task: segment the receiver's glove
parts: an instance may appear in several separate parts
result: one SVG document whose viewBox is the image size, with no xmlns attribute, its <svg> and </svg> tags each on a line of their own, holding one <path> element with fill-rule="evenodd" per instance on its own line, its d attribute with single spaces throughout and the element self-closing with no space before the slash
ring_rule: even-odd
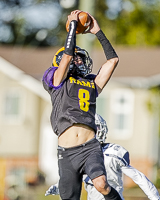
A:
<svg viewBox="0 0 160 200">
<path fill-rule="evenodd" d="M 57 184 L 50 186 L 50 188 L 46 191 L 45 196 L 52 195 L 59 195 L 59 193 L 58 182 Z"/>
</svg>

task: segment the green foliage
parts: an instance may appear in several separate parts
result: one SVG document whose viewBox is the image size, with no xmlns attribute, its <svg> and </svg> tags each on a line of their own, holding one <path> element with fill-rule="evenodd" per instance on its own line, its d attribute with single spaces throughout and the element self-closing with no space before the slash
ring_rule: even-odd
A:
<svg viewBox="0 0 160 200">
<path fill-rule="evenodd" d="M 98 22 L 100 26 L 101 28 L 101 26 L 104 27 L 106 26 L 106 21 L 107 23 L 108 19 L 106 19 L 105 15 L 106 11 L 108 8 L 107 4 L 106 4 L 105 0 L 96 0 L 95 12 L 95 16 L 94 16 L 97 21 L 98 19 Z"/>
<path fill-rule="evenodd" d="M 154 87 L 149 89 L 150 93 L 148 100 L 146 102 L 147 110 L 148 110 L 150 114 L 158 116 L 159 115 L 160 117 L 160 103 L 159 98 L 160 100 L 160 89 L 157 85 L 157 87 Z"/>
<path fill-rule="evenodd" d="M 157 179 L 155 184 L 157 188 L 160 188 L 160 167 L 157 171 Z"/>
<path fill-rule="evenodd" d="M 119 45 L 138 46 L 156 46 L 160 45 L 160 25 L 159 27 L 160 21 L 160 1 L 158 0 L 152 1 L 143 0 L 139 1 L 133 0 L 129 1 L 125 0 L 120 0 L 121 6 L 121 7 L 120 11 L 117 11 L 117 17 L 113 19 L 111 19 L 105 14 L 108 12 L 109 8 L 108 6 L 105 6 L 105 0 L 101 1 L 97 0 L 96 11 L 95 16 L 96 16 L 101 27 L 104 31 L 112 43 Z M 128 5 L 128 11 L 125 7 L 125 6 L 128 2 L 131 7 L 130 10 Z"/>
<path fill-rule="evenodd" d="M 78 2 L 82 1 L 84 0 L 77 0 L 77 5 L 74 7 L 69 9 L 65 9 L 61 7 L 58 0 L 33 0 L 29 1 L 19 0 L 8 0 L 6 1 L 2 0 L 0 3 L 1 11 L 3 11 L 2 16 L 3 16 L 0 20 L 0 43 L 11 44 L 29 45 L 40 46 L 59 46 L 63 45 L 65 40 L 66 36 L 65 24 L 67 19 L 67 15 L 73 10 L 78 9 Z M 111 8 L 109 3 L 112 0 L 95 0 L 95 15 L 94 15 L 102 29 L 113 44 L 121 45 L 136 46 L 160 46 L 160 25 L 160 0 L 139 0 L 141 1 L 133 0 L 119 0 L 119 3 L 117 3 L 116 8 Z M 27 22 L 24 16 L 25 11 L 34 7 L 35 11 L 39 8 L 39 4 L 41 7 L 45 7 L 49 3 L 51 8 L 57 6 L 57 10 L 61 13 L 58 17 L 55 13 L 55 17 L 59 25 L 48 28 L 44 27 L 38 27 Z M 46 36 L 44 39 L 40 40 L 37 39 L 37 33 L 43 29 L 46 31 Z M 114 15 L 109 15 L 109 11 L 110 13 L 114 12 Z M 50 11 L 46 8 L 46 14 Z M 6 37 L 9 32 L 10 32 L 10 36 Z M 95 41 L 98 46 L 97 39 Z M 44 15 L 42 13 L 41 17 Z M 8 32 L 3 31 L 8 30 Z"/>
<path fill-rule="evenodd" d="M 148 111 L 149 109 L 150 113 L 156 115 L 159 119 L 160 120 L 160 86 L 156 86 L 158 87 L 154 87 L 150 89 L 150 98 L 147 103 Z M 160 136 L 160 122 L 159 123 L 159 138 Z"/>
<path fill-rule="evenodd" d="M 160 10 L 160 6 L 158 3 L 156 8 L 155 5 L 151 6 L 144 4 L 142 8 L 141 4 L 137 1 L 135 2 L 133 1 L 134 5 L 134 9 L 132 12 L 128 12 L 124 10 L 121 11 L 116 21 L 116 44 L 127 45 L 145 46 L 148 45 L 159 45 L 160 43 L 160 36 L 159 38 L 160 32 L 160 25 L 159 27 L 160 21 L 160 13 L 157 8 L 158 6 Z"/>
</svg>

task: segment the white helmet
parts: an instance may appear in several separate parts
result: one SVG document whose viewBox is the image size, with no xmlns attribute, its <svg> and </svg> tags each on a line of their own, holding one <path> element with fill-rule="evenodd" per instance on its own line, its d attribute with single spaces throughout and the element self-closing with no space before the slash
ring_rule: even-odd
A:
<svg viewBox="0 0 160 200">
<path fill-rule="evenodd" d="M 99 142 L 104 143 L 106 138 L 106 136 L 108 132 L 108 128 L 106 122 L 99 114 L 95 114 L 95 123 L 97 127 L 96 138 Z"/>
</svg>

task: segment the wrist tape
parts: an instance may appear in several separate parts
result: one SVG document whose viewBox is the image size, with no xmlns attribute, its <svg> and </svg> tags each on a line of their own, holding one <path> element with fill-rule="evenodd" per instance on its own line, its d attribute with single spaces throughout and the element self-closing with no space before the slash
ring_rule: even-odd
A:
<svg viewBox="0 0 160 200">
<path fill-rule="evenodd" d="M 69 31 L 65 42 L 65 48 L 64 53 L 72 56 L 74 55 L 76 43 L 76 34 L 77 22 L 76 20 L 72 20 L 70 23 L 69 27 Z"/>
<path fill-rule="evenodd" d="M 99 30 L 96 34 L 97 37 L 103 48 L 105 55 L 107 59 L 108 60 L 112 58 L 118 57 L 114 49 L 109 41 L 106 37 L 104 33 L 103 34 L 102 30 Z"/>
</svg>

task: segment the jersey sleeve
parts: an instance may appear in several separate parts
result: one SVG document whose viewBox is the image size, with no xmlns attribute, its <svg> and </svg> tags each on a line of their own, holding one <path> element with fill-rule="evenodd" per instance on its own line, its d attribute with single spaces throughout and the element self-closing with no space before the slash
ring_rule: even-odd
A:
<svg viewBox="0 0 160 200">
<path fill-rule="evenodd" d="M 124 154 L 123 159 L 123 160 L 125 164 L 125 166 L 128 166 L 130 163 L 129 152 L 128 151 Z"/>
<path fill-rule="evenodd" d="M 50 67 L 50 68 L 46 70 L 43 76 L 42 83 L 43 81 L 43 85 L 45 89 L 46 90 L 50 93 L 53 88 L 55 89 L 55 90 L 60 88 L 62 85 L 64 81 L 61 82 L 59 86 L 54 86 L 53 84 L 53 80 L 54 74 L 58 67 Z"/>
<path fill-rule="evenodd" d="M 160 197 L 158 191 L 154 185 L 144 174 L 133 167 L 129 165 L 130 166 L 122 167 L 122 172 L 129 177 L 138 185 L 139 185 L 139 186 L 148 197 L 151 200 L 160 200 Z"/>
<path fill-rule="evenodd" d="M 54 72 L 56 71 L 57 67 L 50 67 L 50 68 L 46 70 L 43 76 L 42 83 L 43 81 L 43 85 L 46 91 L 47 89 L 48 93 L 54 86 L 53 85 L 53 80 Z"/>
<path fill-rule="evenodd" d="M 121 168 L 125 166 L 128 166 L 130 163 L 129 153 L 126 149 L 121 146 L 119 146 L 119 149 L 117 155 L 118 159 L 116 159 L 117 161 L 117 170 L 118 168 L 121 172 Z"/>
<path fill-rule="evenodd" d="M 107 158 L 107 156 L 111 157 L 115 160 L 117 168 L 120 169 L 122 168 L 120 167 L 127 166 L 130 164 L 129 152 L 123 147 L 117 144 L 107 143 L 109 144 L 104 144 L 103 147 L 102 146 L 104 156 L 106 156 Z"/>
</svg>

